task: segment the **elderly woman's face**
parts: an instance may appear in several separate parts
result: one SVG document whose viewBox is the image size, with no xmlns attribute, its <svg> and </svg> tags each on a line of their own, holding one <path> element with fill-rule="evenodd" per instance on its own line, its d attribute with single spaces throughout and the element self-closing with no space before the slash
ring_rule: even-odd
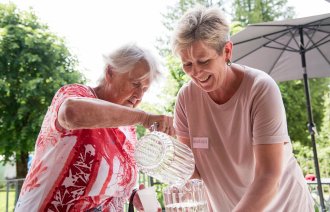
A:
<svg viewBox="0 0 330 212">
<path fill-rule="evenodd" d="M 150 79 L 150 73 L 148 65 L 145 61 L 139 61 L 134 67 L 131 71 L 124 73 L 112 72 L 110 78 L 110 91 L 108 95 L 108 101 L 125 106 L 132 107 L 136 107 L 141 101 L 144 94 L 148 89 L 150 85 L 151 80 Z"/>
</svg>

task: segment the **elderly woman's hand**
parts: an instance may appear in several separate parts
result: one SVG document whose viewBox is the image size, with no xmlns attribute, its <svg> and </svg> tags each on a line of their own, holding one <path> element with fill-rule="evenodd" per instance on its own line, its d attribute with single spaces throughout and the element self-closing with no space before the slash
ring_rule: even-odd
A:
<svg viewBox="0 0 330 212">
<path fill-rule="evenodd" d="M 136 211 L 143 212 L 144 210 L 143 205 L 141 201 L 138 193 L 137 192 L 135 196 L 134 194 L 133 203 L 134 207 L 138 210 Z M 162 211 L 159 201 L 158 203 L 158 207 L 157 212 L 161 212 Z M 139 186 L 139 190 L 141 190 L 145 188 L 144 184 L 140 184 Z"/>
<path fill-rule="evenodd" d="M 155 126 L 157 131 L 163 132 L 172 136 L 176 135 L 175 134 L 175 131 L 173 125 L 173 117 L 164 115 L 156 115 L 148 114 L 146 117 L 144 123 L 143 121 L 143 125 L 145 128 L 149 128 L 151 131 L 153 125 Z"/>
</svg>

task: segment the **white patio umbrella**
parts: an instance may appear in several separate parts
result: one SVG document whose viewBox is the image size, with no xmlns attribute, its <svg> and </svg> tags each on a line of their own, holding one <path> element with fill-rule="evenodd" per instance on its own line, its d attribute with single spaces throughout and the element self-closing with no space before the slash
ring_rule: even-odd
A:
<svg viewBox="0 0 330 212">
<path fill-rule="evenodd" d="M 316 147 L 315 140 L 315 127 L 311 107 L 309 87 L 308 82 L 308 78 L 313 78 L 330 77 L 330 13 L 321 15 L 289 20 L 260 23 L 247 26 L 247 28 L 236 34 L 231 39 L 234 44 L 233 62 L 235 62 L 263 70 L 271 76 L 277 82 L 292 80 L 303 79 L 304 83 L 306 98 L 306 105 L 308 116 L 308 129 L 311 136 L 311 140 L 313 149 L 315 170 L 317 179 L 321 209 L 325 212 L 325 208 Z"/>
</svg>

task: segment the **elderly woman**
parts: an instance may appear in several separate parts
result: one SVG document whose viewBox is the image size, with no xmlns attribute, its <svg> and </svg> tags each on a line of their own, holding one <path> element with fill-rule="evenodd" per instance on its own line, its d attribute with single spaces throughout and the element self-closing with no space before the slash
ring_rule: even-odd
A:
<svg viewBox="0 0 330 212">
<path fill-rule="evenodd" d="M 175 107 L 174 126 L 179 140 L 191 146 L 195 157 L 196 165 L 196 175 L 203 179 L 207 187 L 210 210 L 221 212 L 242 211 L 246 212 L 269 211 L 279 212 L 286 211 L 313 211 L 313 202 L 299 166 L 292 153 L 292 148 L 288 134 L 285 112 L 280 92 L 276 83 L 264 72 L 246 66 L 230 63 L 233 52 L 233 45 L 229 38 L 229 24 L 218 8 L 211 8 L 197 7 L 185 14 L 179 22 L 173 38 L 173 50 L 181 59 L 183 71 L 191 77 L 191 81 L 180 89 Z"/>
<path fill-rule="evenodd" d="M 151 83 L 159 73 L 158 65 L 153 55 L 148 51 L 133 44 L 128 44 L 116 50 L 107 57 L 104 72 L 98 85 L 94 88 L 79 84 L 73 84 L 62 87 L 56 93 L 45 117 L 35 147 L 35 156 L 30 170 L 23 185 L 15 211 L 123 211 L 123 205 L 131 194 L 137 179 L 137 168 L 133 156 L 134 146 L 137 141 L 135 129 L 132 125 L 140 124 L 147 128 L 151 126 L 154 122 L 158 122 L 158 130 L 173 135 L 172 118 L 164 115 L 153 115 L 135 108 L 141 101 L 144 94 L 148 89 Z M 135 207 L 141 209 L 141 204 L 137 195 L 134 196 Z"/>
</svg>

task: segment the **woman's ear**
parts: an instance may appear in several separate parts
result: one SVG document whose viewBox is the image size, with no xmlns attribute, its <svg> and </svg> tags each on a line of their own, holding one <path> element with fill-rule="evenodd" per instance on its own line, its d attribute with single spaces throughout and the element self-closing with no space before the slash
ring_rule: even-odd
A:
<svg viewBox="0 0 330 212">
<path fill-rule="evenodd" d="M 105 78 L 107 82 L 111 82 L 111 81 L 113 77 L 113 71 L 111 66 L 109 64 L 106 68 L 106 71 Z"/>
<path fill-rule="evenodd" d="M 233 43 L 231 41 L 227 41 L 224 47 L 225 60 L 226 59 L 227 61 L 227 59 L 231 60 L 232 55 Z"/>
</svg>

